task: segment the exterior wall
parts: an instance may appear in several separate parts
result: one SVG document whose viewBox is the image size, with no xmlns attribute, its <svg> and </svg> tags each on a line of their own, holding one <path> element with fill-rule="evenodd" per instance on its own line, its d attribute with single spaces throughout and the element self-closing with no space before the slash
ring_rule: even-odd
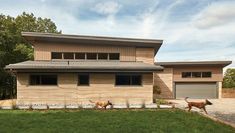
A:
<svg viewBox="0 0 235 133">
<path fill-rule="evenodd" d="M 222 67 L 214 66 L 216 67 L 210 66 L 197 66 L 199 67 L 193 66 L 189 67 L 185 67 L 181 66 L 183 67 L 174 67 L 174 69 L 173 78 L 174 82 L 214 82 L 223 81 L 223 72 Z M 196 71 L 202 72 L 211 71 L 212 73 L 212 77 L 210 78 L 182 78 L 182 72 L 195 72 L 193 71 L 198 72 Z"/>
<path fill-rule="evenodd" d="M 115 104 L 124 104 L 128 101 L 130 104 L 141 103 L 145 102 L 147 104 L 152 103 L 153 83 L 152 79 L 153 75 L 151 73 L 147 74 L 143 74 L 142 78 L 143 78 L 143 86 L 115 86 L 115 74 L 90 74 L 90 86 L 77 86 L 77 74 L 71 73 L 64 73 L 58 74 L 58 86 L 31 86 L 27 83 L 29 83 L 29 74 L 23 73 L 18 73 L 17 78 L 17 100 L 18 104 L 62 104 L 66 103 L 67 104 L 90 104 L 89 100 L 99 101 L 106 100 L 111 100 Z"/>
<path fill-rule="evenodd" d="M 218 97 L 219 99 L 222 98 L 222 82 L 218 82 Z"/>
<path fill-rule="evenodd" d="M 160 72 L 154 73 L 154 85 L 159 86 L 161 90 L 161 94 L 160 95 L 154 94 L 154 98 L 173 98 L 173 68 L 165 68 L 163 72 Z"/>
<path fill-rule="evenodd" d="M 96 53 L 101 52 L 120 53 L 120 61 L 136 61 L 135 54 L 136 54 L 135 49 L 135 47 L 127 47 L 109 46 L 98 46 L 92 45 L 66 44 L 57 44 L 49 43 L 51 44 L 45 43 L 35 43 L 34 46 L 34 59 L 37 60 L 51 60 L 51 52 L 98 52 Z"/>
<path fill-rule="evenodd" d="M 154 64 L 154 48 L 136 48 L 136 61 L 142 61 L 146 63 L 153 64 Z"/>
</svg>

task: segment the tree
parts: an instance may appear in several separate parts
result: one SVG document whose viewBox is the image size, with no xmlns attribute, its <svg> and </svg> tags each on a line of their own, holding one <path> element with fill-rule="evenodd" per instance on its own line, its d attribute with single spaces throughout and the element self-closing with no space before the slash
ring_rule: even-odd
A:
<svg viewBox="0 0 235 133">
<path fill-rule="evenodd" d="M 24 39 L 21 35 L 21 32 L 34 32 L 55 33 L 60 34 L 61 32 L 62 31 L 58 31 L 56 26 L 54 22 L 47 18 L 35 17 L 32 13 L 30 14 L 23 12 L 23 13 L 15 18 L 13 17 L 0 14 L 0 99 L 10 98 L 11 97 L 16 95 L 16 90 L 15 79 L 14 75 L 9 73 L 4 70 L 4 67 L 9 64 L 20 62 L 33 59 L 33 49 L 31 45 L 27 42 Z"/>
<path fill-rule="evenodd" d="M 235 88 L 235 69 L 230 68 L 226 70 L 225 75 L 223 79 L 223 88 Z"/>
</svg>

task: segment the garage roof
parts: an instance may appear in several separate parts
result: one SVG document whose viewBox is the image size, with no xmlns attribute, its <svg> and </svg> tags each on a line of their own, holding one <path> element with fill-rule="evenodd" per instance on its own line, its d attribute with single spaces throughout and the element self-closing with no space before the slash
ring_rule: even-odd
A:
<svg viewBox="0 0 235 133">
<path fill-rule="evenodd" d="M 225 67 L 226 66 L 231 64 L 233 62 L 231 61 L 186 61 L 182 62 L 156 62 L 155 65 L 168 66 L 219 66 L 217 65 Z"/>
</svg>

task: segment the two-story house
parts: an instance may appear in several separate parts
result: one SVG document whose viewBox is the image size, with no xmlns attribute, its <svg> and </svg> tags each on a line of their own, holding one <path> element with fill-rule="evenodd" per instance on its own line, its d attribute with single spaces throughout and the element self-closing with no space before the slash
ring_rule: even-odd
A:
<svg viewBox="0 0 235 133">
<path fill-rule="evenodd" d="M 187 96 L 198 98 L 219 98 L 221 93 L 222 71 L 223 67 L 231 63 L 230 61 L 188 62 L 154 62 L 154 58 L 163 42 L 162 40 L 125 38 L 107 37 L 56 34 L 27 32 L 23 32 L 22 36 L 33 45 L 34 51 L 34 61 L 27 61 L 14 64 L 10 64 L 5 68 L 17 74 L 17 99 L 18 103 L 51 104 L 62 104 L 66 103 L 73 104 L 89 104 L 89 100 L 98 101 L 110 100 L 115 104 L 131 103 L 136 104 L 142 103 L 149 104 L 153 103 L 153 86 L 156 85 L 160 87 L 162 92 L 160 96 L 163 98 L 180 98 Z"/>
</svg>

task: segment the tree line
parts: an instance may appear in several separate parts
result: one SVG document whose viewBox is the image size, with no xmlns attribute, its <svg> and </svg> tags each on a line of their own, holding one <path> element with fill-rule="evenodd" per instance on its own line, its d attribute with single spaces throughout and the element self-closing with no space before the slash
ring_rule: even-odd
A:
<svg viewBox="0 0 235 133">
<path fill-rule="evenodd" d="M 54 33 L 61 34 L 61 31 L 58 30 L 56 25 L 51 19 L 47 18 L 36 17 L 31 13 L 27 13 L 23 12 L 22 14 L 15 17 L 14 17 L 7 15 L 0 14 L 0 99 L 4 99 L 15 98 L 16 96 L 16 78 L 14 74 L 5 71 L 4 68 L 6 65 L 20 62 L 28 60 L 33 60 L 33 50 L 32 45 L 31 45 L 21 36 L 21 32 L 33 32 Z"/>
</svg>

